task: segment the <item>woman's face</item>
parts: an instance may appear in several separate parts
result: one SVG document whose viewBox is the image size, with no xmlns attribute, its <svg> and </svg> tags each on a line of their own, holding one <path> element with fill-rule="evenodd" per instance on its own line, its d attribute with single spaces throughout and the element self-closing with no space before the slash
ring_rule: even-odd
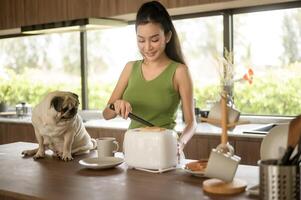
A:
<svg viewBox="0 0 301 200">
<path fill-rule="evenodd" d="M 138 25 L 137 28 L 137 41 L 139 50 L 145 60 L 150 61 L 154 61 L 158 59 L 164 52 L 166 44 L 169 41 L 170 37 L 168 33 L 167 37 L 164 33 L 164 31 L 161 27 L 159 23 L 146 23 L 148 24 Z"/>
</svg>

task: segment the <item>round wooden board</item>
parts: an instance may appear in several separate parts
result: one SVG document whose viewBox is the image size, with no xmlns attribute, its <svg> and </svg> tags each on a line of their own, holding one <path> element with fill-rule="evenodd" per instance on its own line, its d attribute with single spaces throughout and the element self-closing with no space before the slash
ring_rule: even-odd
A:
<svg viewBox="0 0 301 200">
<path fill-rule="evenodd" d="M 246 187 L 247 187 L 247 182 L 243 180 L 239 179 L 233 179 L 233 181 L 231 182 L 225 182 L 221 180 L 217 179 L 208 179 L 203 182 L 203 190 L 206 192 L 214 194 L 235 194 L 239 193 L 244 192 Z"/>
</svg>

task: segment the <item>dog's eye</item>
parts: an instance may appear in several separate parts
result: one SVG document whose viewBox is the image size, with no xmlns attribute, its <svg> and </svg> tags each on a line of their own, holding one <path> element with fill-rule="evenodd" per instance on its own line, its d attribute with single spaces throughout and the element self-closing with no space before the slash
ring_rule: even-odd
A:
<svg viewBox="0 0 301 200">
<path fill-rule="evenodd" d="M 77 109 L 76 108 L 72 108 L 70 111 L 71 114 L 75 114 L 77 111 Z"/>
</svg>

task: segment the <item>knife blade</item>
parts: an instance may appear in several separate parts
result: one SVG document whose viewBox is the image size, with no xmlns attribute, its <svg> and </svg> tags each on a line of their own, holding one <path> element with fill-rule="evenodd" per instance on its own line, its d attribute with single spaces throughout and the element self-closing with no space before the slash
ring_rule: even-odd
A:
<svg viewBox="0 0 301 200">
<path fill-rule="evenodd" d="M 130 112 L 128 115 L 129 118 L 141 123 L 149 127 L 153 127 L 154 125 L 151 123 L 136 115 Z M 115 109 L 114 104 L 110 104 L 109 107 L 110 109 L 115 111 Z"/>
</svg>

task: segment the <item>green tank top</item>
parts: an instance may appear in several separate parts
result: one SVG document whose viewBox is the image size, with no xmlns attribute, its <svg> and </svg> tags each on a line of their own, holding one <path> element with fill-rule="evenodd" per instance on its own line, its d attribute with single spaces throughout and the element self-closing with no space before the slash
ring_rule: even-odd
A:
<svg viewBox="0 0 301 200">
<path fill-rule="evenodd" d="M 163 72 L 154 79 L 149 81 L 145 80 L 142 73 L 142 60 L 134 62 L 132 69 L 131 75 L 130 75 L 127 87 L 124 92 L 123 99 L 131 103 L 133 113 L 150 122 L 156 126 L 171 129 L 175 127 L 176 112 L 178 108 L 180 100 L 180 96 L 178 92 L 174 89 L 173 83 L 173 79 L 178 63 L 174 62 L 174 61 L 169 64 Z M 129 129 L 131 129 L 146 126 L 142 124 L 133 120 L 132 120 L 130 124 Z"/>
</svg>

